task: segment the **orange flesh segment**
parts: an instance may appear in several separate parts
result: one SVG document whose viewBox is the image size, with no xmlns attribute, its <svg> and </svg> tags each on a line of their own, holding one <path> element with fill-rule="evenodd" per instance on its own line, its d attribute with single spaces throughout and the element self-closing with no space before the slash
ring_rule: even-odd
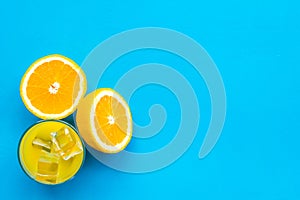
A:
<svg viewBox="0 0 300 200">
<path fill-rule="evenodd" d="M 116 99 L 112 96 L 107 95 L 102 97 L 99 101 L 96 106 L 95 117 L 94 121 L 95 119 L 96 124 L 97 132 L 101 140 L 107 144 L 110 145 L 114 146 L 120 143 L 125 139 L 128 127 L 129 121 L 128 123 L 128 118 L 126 116 L 126 111 L 122 104 Z M 109 119 L 113 119 L 114 123 L 110 123 Z"/>
</svg>

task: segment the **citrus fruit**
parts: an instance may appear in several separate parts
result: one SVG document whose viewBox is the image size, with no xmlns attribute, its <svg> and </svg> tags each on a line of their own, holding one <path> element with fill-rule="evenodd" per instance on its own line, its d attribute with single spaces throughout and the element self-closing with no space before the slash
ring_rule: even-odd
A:
<svg viewBox="0 0 300 200">
<path fill-rule="evenodd" d="M 56 54 L 46 56 L 39 59 L 32 64 L 25 73 L 21 81 L 20 90 L 21 97 L 28 110 L 38 117 L 44 119 L 61 119 L 73 113 L 86 91 L 86 78 L 84 73 L 76 63 L 70 59 L 61 55 Z"/>
<path fill-rule="evenodd" d="M 77 110 L 76 117 L 76 123 L 80 134 L 88 145 L 99 151 L 107 153 L 115 153 L 119 152 L 125 148 L 129 142 L 131 138 L 132 134 L 132 122 L 131 113 L 129 107 L 125 101 L 120 94 L 113 90 L 108 88 L 101 88 L 103 89 L 98 89 L 91 93 L 86 96 L 80 103 Z"/>
</svg>

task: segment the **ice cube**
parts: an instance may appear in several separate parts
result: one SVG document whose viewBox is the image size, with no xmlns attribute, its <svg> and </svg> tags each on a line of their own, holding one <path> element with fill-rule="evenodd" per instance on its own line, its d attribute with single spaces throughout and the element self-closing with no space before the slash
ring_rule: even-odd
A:
<svg viewBox="0 0 300 200">
<path fill-rule="evenodd" d="M 39 149 L 50 153 L 51 151 L 51 143 L 52 143 L 51 141 L 47 141 L 37 137 L 33 140 L 32 144 L 33 146 L 34 147 Z"/>
<path fill-rule="evenodd" d="M 58 174 L 59 160 L 59 155 L 58 155 L 54 153 L 43 152 L 38 161 L 37 168 L 36 180 L 44 182 L 55 183 L 56 183 Z"/>
<path fill-rule="evenodd" d="M 73 157 L 78 154 L 80 154 L 83 150 L 81 144 L 80 145 L 72 135 L 67 127 L 64 127 L 62 128 L 56 132 L 51 133 L 53 145 L 55 152 L 59 153 L 60 156 L 65 160 L 67 160 Z"/>
</svg>

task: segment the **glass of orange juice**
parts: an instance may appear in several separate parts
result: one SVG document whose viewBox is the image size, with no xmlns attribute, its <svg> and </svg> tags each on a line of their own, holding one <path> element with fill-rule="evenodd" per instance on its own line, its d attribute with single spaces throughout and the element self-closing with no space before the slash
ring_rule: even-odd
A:
<svg viewBox="0 0 300 200">
<path fill-rule="evenodd" d="M 76 174 L 83 164 L 85 156 L 85 150 L 84 145 L 75 128 L 66 122 L 59 120 L 42 120 L 33 125 L 26 130 L 20 141 L 18 151 L 18 156 L 20 164 L 25 173 L 31 178 L 40 183 L 51 185 L 54 185 L 62 183 L 72 178 Z"/>
</svg>

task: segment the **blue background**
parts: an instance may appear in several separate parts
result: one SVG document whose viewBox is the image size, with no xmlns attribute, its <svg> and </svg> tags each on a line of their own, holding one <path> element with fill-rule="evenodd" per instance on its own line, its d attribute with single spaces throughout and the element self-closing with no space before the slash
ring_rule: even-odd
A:
<svg viewBox="0 0 300 200">
<path fill-rule="evenodd" d="M 2 76 L 0 80 L 1 107 L 2 111 L 1 124 L 1 178 L 0 195 L 5 198 L 55 199 L 77 199 L 81 198 L 98 199 L 180 199 L 193 197 L 197 199 L 300 199 L 300 131 L 299 115 L 300 111 L 300 68 L 299 64 L 300 58 L 300 20 L 299 3 L 290 0 L 282 1 L 261 0 L 245 1 L 232 0 L 222 1 L 160 1 L 156 0 L 148 1 L 141 0 L 137 1 L 94 1 L 88 0 L 83 3 L 76 3 L 72 1 L 12 1 L 1 2 L 0 11 L 0 51 Z M 189 69 L 182 67 L 182 73 L 190 74 L 190 81 L 201 98 L 201 119 L 199 133 L 188 151 L 178 160 L 166 168 L 152 173 L 142 174 L 128 174 L 113 170 L 105 166 L 88 154 L 84 166 L 73 180 L 61 185 L 52 187 L 38 184 L 28 178 L 19 167 L 17 156 L 18 141 L 24 130 L 39 119 L 26 110 L 19 95 L 19 85 L 22 75 L 30 64 L 39 57 L 54 53 L 60 53 L 73 59 L 80 64 L 92 49 L 102 41 L 115 34 L 125 30 L 146 26 L 156 26 L 174 29 L 192 37 L 206 49 L 217 65 L 223 78 L 227 94 L 227 114 L 226 123 L 220 139 L 212 152 L 204 160 L 199 160 L 197 155 L 209 122 L 210 110 L 209 96 L 201 78 L 191 75 Z M 176 98 L 165 89 L 155 85 L 145 87 L 135 93 L 130 105 L 132 107 L 134 119 L 141 124 L 148 124 L 147 107 L 139 102 L 144 99 L 149 104 L 161 101 L 171 113 L 178 109 Z M 177 130 L 178 119 L 175 115 L 157 137 L 142 141 L 134 140 L 128 148 L 138 152 L 155 150 L 168 142 L 175 135 L 169 134 Z M 116 62 L 133 65 L 149 62 L 166 62 L 175 68 L 179 68 L 176 57 L 153 51 L 129 55 Z M 103 85 L 109 86 L 114 80 L 103 77 Z M 140 59 L 140 63 L 135 63 L 136 58 Z M 148 93 L 151 98 L 145 97 Z"/>
</svg>

